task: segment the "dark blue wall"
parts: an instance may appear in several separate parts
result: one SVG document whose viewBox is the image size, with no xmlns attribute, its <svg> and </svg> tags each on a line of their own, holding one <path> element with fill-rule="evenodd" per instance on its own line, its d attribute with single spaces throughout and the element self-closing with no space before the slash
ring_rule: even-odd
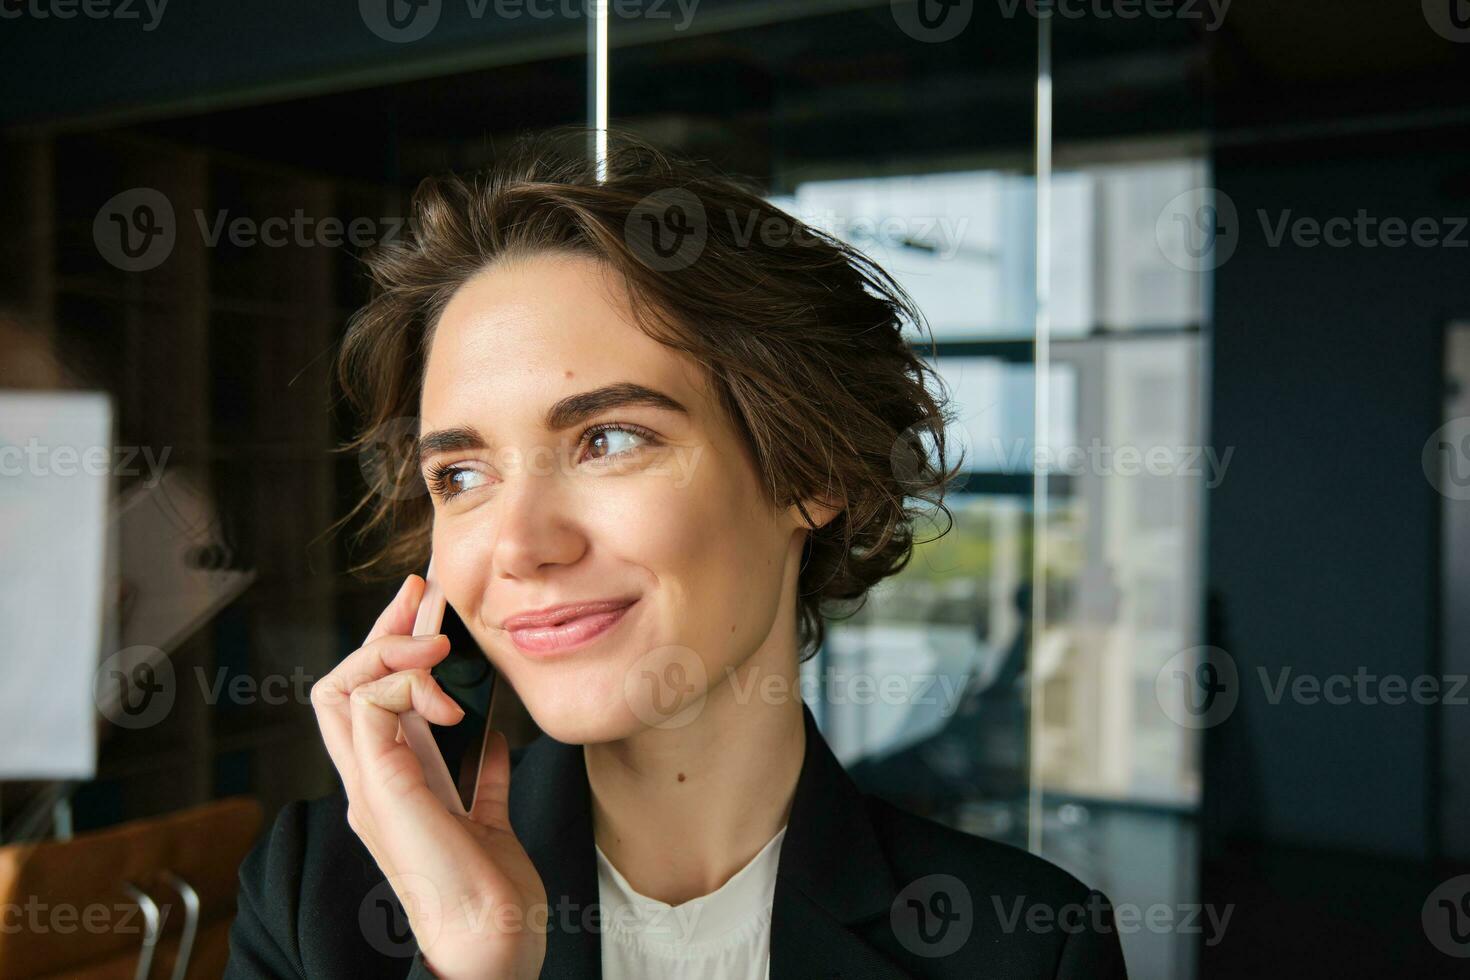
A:
<svg viewBox="0 0 1470 980">
<path fill-rule="evenodd" d="M 1438 498 L 1420 468 L 1423 443 L 1440 424 L 1440 351 L 1445 321 L 1470 315 L 1470 228 L 1458 248 L 1271 246 L 1256 212 L 1325 218 L 1357 215 L 1445 218 L 1470 215 L 1465 189 L 1470 157 L 1459 147 L 1430 148 L 1435 141 L 1405 133 L 1366 145 L 1356 141 L 1221 152 L 1215 182 L 1235 202 L 1241 221 L 1241 244 L 1215 277 L 1211 442 L 1236 449 L 1227 478 L 1208 498 L 1208 588 L 1218 605 L 1214 641 L 1231 653 L 1240 671 L 1242 698 L 1233 715 L 1206 736 L 1206 826 L 1219 836 L 1423 857 L 1433 849 L 1434 709 L 1419 705 L 1270 703 L 1257 670 L 1330 675 L 1358 670 L 1411 677 L 1436 671 Z"/>
</svg>

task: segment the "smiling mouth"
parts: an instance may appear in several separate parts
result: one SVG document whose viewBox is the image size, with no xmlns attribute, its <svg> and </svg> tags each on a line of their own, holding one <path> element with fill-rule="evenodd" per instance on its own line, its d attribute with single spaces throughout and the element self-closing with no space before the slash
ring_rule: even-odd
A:
<svg viewBox="0 0 1470 980">
<path fill-rule="evenodd" d="M 537 617 L 515 617 L 507 621 L 506 631 L 512 641 L 522 652 L 534 654 L 558 653 L 583 647 L 606 633 L 621 621 L 638 600 L 632 599 L 609 603 L 600 603 L 589 609 L 578 609 L 567 614 Z M 540 622 L 528 623 L 523 621 L 539 617 Z"/>
</svg>

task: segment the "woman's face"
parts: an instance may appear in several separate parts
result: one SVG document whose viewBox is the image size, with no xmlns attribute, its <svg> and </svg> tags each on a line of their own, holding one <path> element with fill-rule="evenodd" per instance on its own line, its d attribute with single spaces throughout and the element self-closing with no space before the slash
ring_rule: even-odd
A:
<svg viewBox="0 0 1470 980">
<path fill-rule="evenodd" d="M 420 410 L 422 469 L 434 500 L 433 548 L 437 573 L 450 602 L 544 731 L 564 743 L 595 743 L 627 737 L 668 717 L 671 705 L 694 703 L 752 657 L 795 660 L 794 594 L 804 528 L 795 509 L 773 509 L 762 496 L 752 458 L 695 364 L 634 327 L 622 286 L 603 263 L 588 257 L 546 254 L 495 265 L 465 284 L 448 304 L 431 340 Z M 507 619 L 563 604 L 605 600 L 624 605 L 562 626 L 507 630 Z"/>
</svg>

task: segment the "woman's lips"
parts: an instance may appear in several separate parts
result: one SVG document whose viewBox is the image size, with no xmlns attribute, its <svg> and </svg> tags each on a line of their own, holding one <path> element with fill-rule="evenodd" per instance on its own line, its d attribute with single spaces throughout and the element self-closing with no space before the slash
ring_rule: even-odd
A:
<svg viewBox="0 0 1470 980">
<path fill-rule="evenodd" d="M 507 633 L 519 650 L 529 653 L 547 653 L 568 651 L 588 644 L 615 626 L 638 600 L 633 600 L 618 608 L 591 613 L 553 625 L 524 627 L 507 629 Z"/>
</svg>

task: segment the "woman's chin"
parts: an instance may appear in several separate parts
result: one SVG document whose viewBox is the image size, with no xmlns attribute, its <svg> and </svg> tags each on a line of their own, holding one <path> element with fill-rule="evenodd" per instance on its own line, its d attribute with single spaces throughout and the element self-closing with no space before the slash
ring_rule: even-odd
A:
<svg viewBox="0 0 1470 980">
<path fill-rule="evenodd" d="M 626 703 L 620 700 L 614 704 L 593 705 L 567 700 L 554 701 L 531 698 L 526 700 L 526 707 L 539 728 L 553 739 L 566 744 L 595 744 L 620 740 L 631 736 L 644 727 Z"/>
</svg>

